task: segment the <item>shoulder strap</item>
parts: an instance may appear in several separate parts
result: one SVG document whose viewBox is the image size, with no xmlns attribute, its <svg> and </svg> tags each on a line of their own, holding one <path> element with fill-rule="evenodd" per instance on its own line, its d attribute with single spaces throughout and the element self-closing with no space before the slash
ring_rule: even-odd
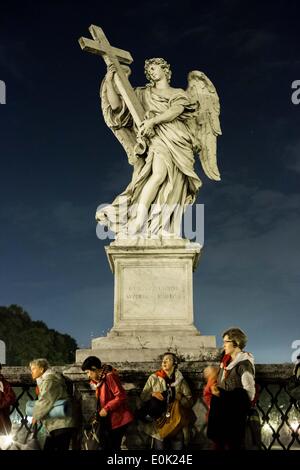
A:
<svg viewBox="0 0 300 470">
<path fill-rule="evenodd" d="M 97 388 L 98 388 L 97 399 L 96 407 L 96 411 L 97 413 L 99 412 L 101 408 L 100 399 L 100 390 L 101 386 L 105 383 L 106 376 L 105 374 L 102 376 Z"/>
<path fill-rule="evenodd" d="M 100 397 L 98 393 L 96 407 L 96 411 L 98 414 L 101 408 L 100 401 Z"/>
<path fill-rule="evenodd" d="M 246 359 L 246 360 L 240 362 L 235 366 L 236 368 L 237 374 L 241 377 L 244 371 L 249 371 L 250 373 L 250 369 L 252 374 L 254 373 L 253 366 L 250 361 Z M 250 368 L 246 367 L 248 366 L 249 363 Z"/>
</svg>

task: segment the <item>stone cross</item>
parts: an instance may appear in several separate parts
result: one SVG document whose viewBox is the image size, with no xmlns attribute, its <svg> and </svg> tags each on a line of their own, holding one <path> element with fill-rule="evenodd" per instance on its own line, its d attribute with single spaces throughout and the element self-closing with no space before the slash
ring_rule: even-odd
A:
<svg viewBox="0 0 300 470">
<path fill-rule="evenodd" d="M 139 126 L 143 120 L 145 112 L 132 87 L 127 77 L 122 68 L 121 63 L 128 65 L 132 63 L 133 59 L 130 53 L 121 49 L 113 47 L 110 44 L 101 28 L 95 25 L 91 25 L 89 28 L 93 40 L 81 37 L 79 43 L 82 49 L 88 52 L 102 56 L 107 66 L 113 64 L 115 68 L 119 80 L 117 85 L 120 93 L 126 104 L 137 126 Z"/>
</svg>

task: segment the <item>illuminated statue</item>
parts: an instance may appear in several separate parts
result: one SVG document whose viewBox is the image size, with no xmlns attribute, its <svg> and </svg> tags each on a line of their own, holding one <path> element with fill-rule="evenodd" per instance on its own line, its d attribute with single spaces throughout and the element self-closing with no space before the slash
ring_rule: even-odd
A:
<svg viewBox="0 0 300 470">
<path fill-rule="evenodd" d="M 90 30 L 95 41 L 81 39 L 82 47 L 91 51 L 82 41 L 98 42 L 99 52 L 107 63 L 108 69 L 100 90 L 102 110 L 105 121 L 123 146 L 127 154 L 129 163 L 134 167 L 132 178 L 126 189 L 109 205 L 96 212 L 96 219 L 116 233 L 116 238 L 137 237 L 153 238 L 162 237 L 180 237 L 181 220 L 186 206 L 194 202 L 202 182 L 194 170 L 194 155 L 199 154 L 203 170 L 210 179 L 221 180 L 217 164 L 216 151 L 217 136 L 221 134 L 219 119 L 220 108 L 218 95 L 214 86 L 203 72 L 193 71 L 189 73 L 187 90 L 170 87 L 171 73 L 170 65 L 162 58 L 148 59 L 145 63 L 145 73 L 149 83 L 133 90 L 128 80 L 130 72 L 130 53 L 111 47 L 100 27 L 91 26 Z"/>
</svg>

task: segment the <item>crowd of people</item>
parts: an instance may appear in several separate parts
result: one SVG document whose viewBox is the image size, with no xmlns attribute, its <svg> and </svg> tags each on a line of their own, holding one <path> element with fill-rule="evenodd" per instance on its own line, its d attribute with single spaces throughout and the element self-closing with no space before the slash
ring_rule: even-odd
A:
<svg viewBox="0 0 300 470">
<path fill-rule="evenodd" d="M 102 363 L 97 356 L 88 356 L 80 366 L 86 374 L 91 388 L 95 391 L 96 407 L 93 419 L 89 423 L 93 430 L 92 434 L 84 433 L 87 438 L 101 432 L 105 438 L 101 440 L 101 450 L 119 451 L 129 425 L 136 421 L 139 427 L 149 439 L 149 446 L 158 451 L 168 449 L 179 451 L 185 449 L 189 442 L 189 431 L 194 418 L 192 409 L 194 400 L 189 384 L 178 367 L 178 359 L 174 353 L 166 352 L 163 356 L 160 368 L 149 376 L 142 390 L 137 408 L 133 411 L 129 405 L 127 394 L 123 387 L 117 370 L 110 365 Z M 202 392 L 207 408 L 207 436 L 213 443 L 213 448 L 217 450 L 240 450 L 245 448 L 245 433 L 247 417 L 250 409 L 254 406 L 257 399 L 257 388 L 255 384 L 255 370 L 253 354 L 244 351 L 247 340 L 245 333 L 238 328 L 230 328 L 223 333 L 223 351 L 219 366 L 207 366 L 203 372 L 206 384 Z M 47 435 L 43 449 L 48 451 L 68 450 L 72 441 L 80 426 L 73 409 L 67 413 L 53 414 L 54 407 L 72 399 L 64 376 L 52 369 L 46 359 L 35 359 L 30 362 L 31 376 L 36 382 L 36 395 L 31 420 L 32 426 L 42 422 Z M 11 428 L 10 411 L 16 400 L 14 391 L 3 375 L 0 375 L 0 434 L 8 434 Z"/>
</svg>

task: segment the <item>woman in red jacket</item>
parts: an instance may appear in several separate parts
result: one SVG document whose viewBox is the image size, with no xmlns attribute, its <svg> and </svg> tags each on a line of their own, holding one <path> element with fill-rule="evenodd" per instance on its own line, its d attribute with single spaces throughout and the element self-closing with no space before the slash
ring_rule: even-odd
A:
<svg viewBox="0 0 300 470">
<path fill-rule="evenodd" d="M 109 450 L 120 451 L 122 438 L 126 431 L 127 425 L 133 421 L 133 415 L 129 408 L 126 393 L 122 386 L 118 375 L 111 365 L 102 364 L 100 358 L 93 356 L 89 356 L 84 361 L 81 368 L 86 372 L 91 384 L 92 388 L 95 389 L 97 401 L 99 404 L 99 415 L 102 417 L 108 417 L 109 425 Z"/>
</svg>

